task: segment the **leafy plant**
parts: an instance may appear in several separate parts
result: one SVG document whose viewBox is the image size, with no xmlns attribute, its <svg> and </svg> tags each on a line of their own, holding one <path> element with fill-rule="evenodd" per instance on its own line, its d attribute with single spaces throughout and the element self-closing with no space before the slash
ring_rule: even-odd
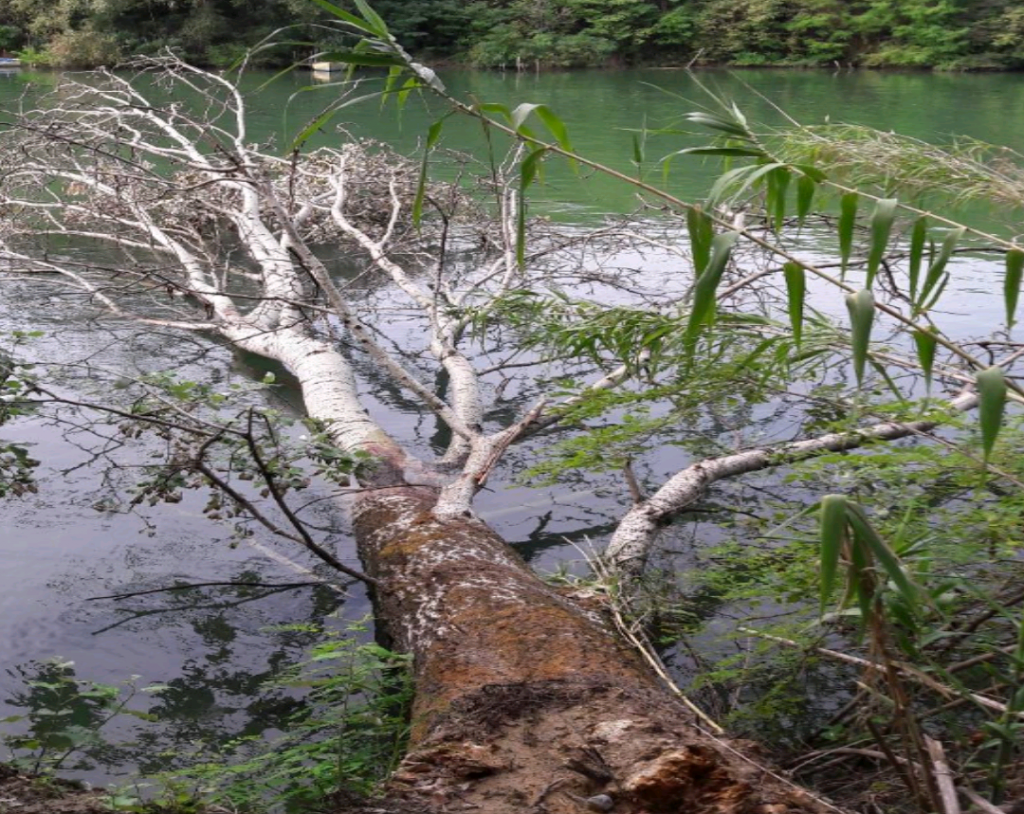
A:
<svg viewBox="0 0 1024 814">
<path fill-rule="evenodd" d="M 211 801 L 244 809 L 312 804 L 341 791 L 363 796 L 372 795 L 396 767 L 409 732 L 408 707 L 412 696 L 408 659 L 371 642 L 361 641 L 367 630 L 365 624 L 351 624 L 341 631 L 300 624 L 281 629 L 323 634 L 323 641 L 310 650 L 307 659 L 284 673 L 269 688 L 304 692 L 304 706 L 292 718 L 287 730 L 271 743 L 259 738 L 243 738 L 224 744 L 208 744 L 195 756 L 200 761 L 185 770 L 161 776 L 158 781 L 188 797 L 196 794 Z"/>
<path fill-rule="evenodd" d="M 10 763 L 31 774 L 51 774 L 63 770 L 90 768 L 97 763 L 109 764 L 117 761 L 120 747 L 106 740 L 102 730 L 123 715 L 149 720 L 147 713 L 130 705 L 140 693 L 160 693 L 162 685 L 138 686 L 139 676 L 134 676 L 116 686 L 77 678 L 73 662 L 53 659 L 10 669 L 8 674 L 20 680 L 25 688 L 6 700 L 10 706 L 26 708 L 26 713 L 8 716 L 0 721 L 15 732 L 0 734 L 0 739 L 10 752 Z"/>
</svg>

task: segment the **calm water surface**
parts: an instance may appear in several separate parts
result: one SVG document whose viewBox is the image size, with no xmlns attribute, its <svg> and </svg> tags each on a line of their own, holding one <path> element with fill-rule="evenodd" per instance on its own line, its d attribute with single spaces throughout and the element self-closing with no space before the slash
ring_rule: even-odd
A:
<svg viewBox="0 0 1024 814">
<path fill-rule="evenodd" d="M 224 580 L 295 581 L 293 567 L 267 555 L 267 548 L 231 547 L 228 531 L 204 520 L 200 497 L 135 513 L 112 512 L 103 502 L 102 463 L 111 458 L 128 475 L 151 451 L 143 444 L 108 450 L 104 439 L 28 418 L 2 428 L 2 438 L 33 443 L 33 454 L 43 462 L 39 494 L 0 503 L 0 662 L 0 702 L 19 688 L 18 665 L 55 656 L 73 660 L 80 676 L 113 683 L 135 674 L 173 687 L 153 709 L 162 717 L 164 742 L 186 743 L 199 737 L 273 729 L 290 707 L 287 699 L 258 703 L 254 692 L 262 678 L 297 656 L 310 637 L 267 630 L 274 625 L 319 620 L 336 610 L 349 620 L 367 611 L 365 596 L 310 588 L 252 593 L 212 591 L 202 599 L 159 595 L 119 603 L 90 597 L 167 585 L 176 579 L 194 582 Z M 804 123 L 847 120 L 938 142 L 958 134 L 1024 149 L 1024 76 L 746 71 L 701 73 L 702 82 L 739 101 L 752 120 L 779 122 L 779 115 L 759 93 Z M 488 101 L 549 103 L 566 122 L 577 150 L 629 173 L 634 130 L 680 126 L 680 115 L 706 99 L 685 72 L 674 71 L 625 71 L 531 75 L 454 72 L 442 76 L 456 94 Z M 222 348 L 163 337 L 140 336 L 129 326 L 84 324 L 74 308 L 56 305 L 42 289 L 4 283 L 0 292 L 0 330 L 44 330 L 32 352 L 44 359 L 59 348 L 65 359 L 89 360 L 128 375 L 174 367 L 198 379 L 227 384 L 263 375 Z M 527 556 L 545 567 L 580 557 L 569 541 L 601 540 L 626 499 L 615 484 L 598 480 L 547 490 L 512 488 L 496 480 L 494 490 L 481 495 L 479 510 Z M 632 212 L 638 204 L 630 189 L 601 177 L 581 179 L 552 165 L 531 206 L 563 221 L 593 222 L 602 215 Z M 278 81 L 253 97 L 255 140 L 293 132 L 322 109 L 333 88 L 295 94 L 310 81 L 306 76 Z M 372 104 L 346 109 L 340 120 L 355 134 L 389 142 L 401 151 L 414 151 L 435 115 L 421 103 L 411 102 L 400 119 Z M 969 303 L 970 292 L 987 292 L 999 282 L 996 265 L 966 259 L 957 272 L 966 301 L 945 323 L 961 334 L 984 333 L 999 315 L 981 313 Z M 434 424 L 380 392 L 373 393 L 389 431 L 423 448 Z M 716 170 L 689 159 L 676 163 L 668 188 L 683 198 L 699 198 Z M 26 71 L 0 74 L 0 110 L 13 107 L 34 81 L 44 88 L 55 77 Z M 478 126 L 456 119 L 446 126 L 444 145 L 482 151 Z M 649 160 L 702 141 L 698 137 L 662 136 L 648 142 Z M 343 518 L 330 516 L 340 556 L 355 557 Z M 676 451 L 653 455 L 652 471 L 670 471 L 685 463 Z M 294 409 L 294 395 L 283 390 L 272 398 L 280 409 Z M 67 390 L 90 395 L 87 377 L 65 382 Z M 101 782 L 118 771 L 102 765 L 84 775 Z M 300 568 L 313 566 L 292 551 L 284 551 Z M 326 132 L 315 139 L 323 145 L 341 137 Z M 508 478 L 525 453 L 507 463 Z M 1000 213 L 980 213 L 997 228 L 994 223 Z M 256 543 L 274 549 L 273 541 L 257 537 Z M 249 79 L 253 89 L 267 77 Z"/>
</svg>

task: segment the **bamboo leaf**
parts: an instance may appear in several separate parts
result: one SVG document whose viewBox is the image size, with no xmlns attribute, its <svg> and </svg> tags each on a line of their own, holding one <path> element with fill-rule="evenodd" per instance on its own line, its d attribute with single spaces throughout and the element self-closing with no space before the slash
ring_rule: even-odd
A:
<svg viewBox="0 0 1024 814">
<path fill-rule="evenodd" d="M 803 315 L 806 286 L 805 272 L 801 266 L 790 261 L 783 267 L 787 291 L 788 310 L 795 344 L 799 349 L 802 339 Z"/>
<path fill-rule="evenodd" d="M 797 181 L 797 215 L 800 226 L 802 226 L 811 210 L 813 204 L 813 200 L 817 187 L 817 183 L 813 178 L 805 174 L 799 177 Z"/>
<path fill-rule="evenodd" d="M 855 374 L 859 386 L 863 385 L 863 377 L 868 351 L 872 326 L 875 314 L 874 299 L 870 290 L 864 289 L 854 294 L 847 295 L 846 302 L 851 318 L 851 339 Z"/>
<path fill-rule="evenodd" d="M 859 196 L 855 193 L 843 194 L 840 202 L 841 210 L 838 227 L 839 231 L 839 240 L 841 259 L 841 273 L 844 277 L 852 250 L 854 230 L 856 223 Z"/>
<path fill-rule="evenodd" d="M 384 94 L 381 100 L 381 110 L 383 110 L 387 100 L 387 95 L 394 91 L 400 78 L 404 72 L 402 66 L 393 66 L 389 68 L 384 90 Z M 399 104 L 398 109 L 400 115 L 402 110 L 401 98 L 399 95 Z"/>
<path fill-rule="evenodd" d="M 330 106 L 317 117 L 299 133 L 290 145 L 290 152 L 298 149 L 336 115 L 338 111 L 346 107 L 382 96 L 381 90 L 351 99 Z"/>
<path fill-rule="evenodd" d="M 512 124 L 512 113 L 510 108 L 503 104 L 499 103 L 482 103 L 477 106 L 478 110 L 485 113 L 496 114 L 500 115 L 510 124 Z"/>
<path fill-rule="evenodd" d="M 850 564 L 846 598 L 844 596 L 844 604 L 851 594 L 855 597 L 860 613 L 861 627 L 867 625 L 871 618 L 876 587 L 876 583 L 871 550 L 858 535 L 850 535 L 848 548 Z M 847 514 L 848 521 L 851 514 L 849 510 Z"/>
<path fill-rule="evenodd" d="M 931 263 L 927 272 L 917 305 L 918 311 L 927 310 L 925 303 L 943 278 L 943 274 L 955 248 L 965 231 L 965 227 L 959 227 L 948 232 L 937 255 Z"/>
<path fill-rule="evenodd" d="M 554 138 L 556 142 L 561 148 L 567 152 L 574 152 L 573 148 L 568 135 L 568 131 L 564 122 L 546 105 L 539 105 L 536 110 L 537 115 Z"/>
<path fill-rule="evenodd" d="M 418 227 L 421 221 L 423 205 L 425 195 L 427 175 L 430 153 L 437 143 L 441 135 L 446 115 L 432 124 L 429 129 L 424 151 L 419 178 L 417 184 L 417 189 L 414 199 L 411 212 L 414 225 Z"/>
<path fill-rule="evenodd" d="M 521 191 L 524 195 L 537 176 L 540 169 L 540 162 L 544 157 L 548 150 L 545 146 L 531 152 L 523 161 L 521 165 Z"/>
<path fill-rule="evenodd" d="M 896 400 L 898 402 L 906 404 L 907 400 L 901 391 L 885 366 L 873 358 L 869 354 L 868 362 L 875 371 L 885 383 Z"/>
<path fill-rule="evenodd" d="M 907 575 L 900 560 L 871 524 L 862 508 L 855 504 L 849 504 L 847 517 L 856 537 L 867 546 L 887 576 L 896 586 L 909 608 L 914 608 L 919 604 L 923 595 L 917 588 Z"/>
<path fill-rule="evenodd" d="M 705 269 L 695 283 L 692 310 L 689 318 L 685 336 L 687 344 L 692 348 L 703 324 L 709 324 L 713 321 L 716 308 L 716 292 L 731 254 L 732 249 L 739 235 L 735 230 L 716 235 L 712 242 L 710 256 Z"/>
<path fill-rule="evenodd" d="M 825 173 L 812 165 L 802 164 L 792 165 L 792 169 L 796 170 L 801 176 L 805 176 L 819 184 L 825 181 L 827 177 Z"/>
<path fill-rule="evenodd" d="M 870 289 L 887 248 L 898 202 L 894 199 L 880 199 L 876 204 L 871 223 L 871 242 L 868 257 L 866 288 Z"/>
<path fill-rule="evenodd" d="M 741 179 L 751 174 L 759 169 L 759 165 L 749 165 L 733 169 L 725 173 L 718 178 L 712 186 L 708 195 L 708 202 L 712 205 L 723 197 L 730 187 Z M 667 168 L 667 164 L 662 165 Z"/>
<path fill-rule="evenodd" d="M 515 108 L 512 112 L 511 121 L 513 128 L 517 130 L 522 126 L 533 112 L 538 109 L 542 105 L 530 103 L 522 103 Z"/>
<path fill-rule="evenodd" d="M 374 28 L 376 34 L 382 38 L 386 38 L 389 32 L 386 24 L 383 19 L 379 16 L 366 0 L 354 0 L 355 4 L 365 20 Z"/>
<path fill-rule="evenodd" d="M 710 255 L 712 241 L 714 237 L 713 224 L 711 217 L 699 207 L 692 207 L 687 212 L 686 220 L 690 240 L 695 279 L 699 279 L 707 266 Z"/>
<path fill-rule="evenodd" d="M 1002 425 L 1007 392 L 1007 386 L 1003 370 L 996 365 L 978 374 L 976 379 L 979 396 L 979 417 L 985 461 L 989 460 Z"/>
<path fill-rule="evenodd" d="M 738 197 L 764 177 L 781 168 L 785 168 L 784 164 L 775 162 L 769 164 L 748 166 L 739 169 L 746 171 L 731 180 L 742 182 L 730 192 L 731 197 Z M 709 197 L 709 203 L 717 203 L 720 195 L 726 191 L 728 185 L 721 187 L 718 195 L 714 194 L 719 183 L 715 184 Z M 733 173 L 727 173 L 720 181 Z"/>
<path fill-rule="evenodd" d="M 683 117 L 688 121 L 745 141 L 752 141 L 750 133 L 743 124 L 728 120 L 720 116 L 704 112 L 690 112 Z"/>
<path fill-rule="evenodd" d="M 419 80 L 413 75 L 402 85 L 397 95 L 397 104 L 399 112 L 403 111 L 410 93 L 421 86 Z"/>
<path fill-rule="evenodd" d="M 1011 249 L 1006 255 L 1006 272 L 1004 280 L 1004 295 L 1007 318 L 1007 327 L 1012 328 L 1015 322 L 1015 317 L 1020 291 L 1022 279 L 1024 275 L 1024 250 L 1018 249 Z"/>
<path fill-rule="evenodd" d="M 786 216 L 786 196 L 791 178 L 788 167 L 781 167 L 769 173 L 769 187 L 772 191 L 773 205 L 769 205 L 769 213 L 774 214 L 775 231 L 781 231 Z"/>
<path fill-rule="evenodd" d="M 311 0 L 332 15 L 340 19 L 358 29 L 366 33 L 377 35 L 378 33 L 372 26 L 365 21 L 354 15 L 325 0 Z"/>
<path fill-rule="evenodd" d="M 908 271 L 911 301 L 915 302 L 916 298 L 924 249 L 927 237 L 927 218 L 921 217 L 915 223 L 912 231 L 910 247 Z"/>
<path fill-rule="evenodd" d="M 633 162 L 638 166 L 639 166 L 645 163 L 645 153 L 643 140 L 637 134 L 633 134 Z"/>
<path fill-rule="evenodd" d="M 525 267 L 526 223 L 526 202 L 528 189 L 535 179 L 540 169 L 540 162 L 547 153 L 548 148 L 542 147 L 531 152 L 522 162 L 520 168 L 520 190 L 519 203 L 517 211 L 516 258 L 520 268 Z"/>
<path fill-rule="evenodd" d="M 352 51 L 338 51 L 326 52 L 319 55 L 321 60 L 327 62 L 342 62 L 353 66 L 376 67 L 405 68 L 405 63 L 401 58 L 395 55 L 382 53 L 365 52 L 350 50 Z"/>
<path fill-rule="evenodd" d="M 930 330 L 916 329 L 913 334 L 914 341 L 917 349 L 918 360 L 924 374 L 927 388 L 930 393 L 937 341 L 935 334 Z"/>
<path fill-rule="evenodd" d="M 821 547 L 820 560 L 821 579 L 820 584 L 820 598 L 822 614 L 834 588 L 838 566 L 847 536 L 847 498 L 842 495 L 827 495 L 820 502 L 820 543 Z"/>
<path fill-rule="evenodd" d="M 699 155 L 716 156 L 739 157 L 754 157 L 761 158 L 765 157 L 764 151 L 753 147 L 717 146 L 704 146 L 684 149 L 674 152 L 662 159 L 663 161 L 679 155 Z"/>
</svg>

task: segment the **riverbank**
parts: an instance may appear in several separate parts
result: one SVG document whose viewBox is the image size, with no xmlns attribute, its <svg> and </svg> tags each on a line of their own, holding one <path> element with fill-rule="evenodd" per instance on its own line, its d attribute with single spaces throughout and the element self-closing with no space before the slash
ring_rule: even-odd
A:
<svg viewBox="0 0 1024 814">
<path fill-rule="evenodd" d="M 15 814 L 109 814 L 113 810 L 109 793 L 88 789 L 77 783 L 48 776 L 31 776 L 23 774 L 8 765 L 0 764 L 0 812 L 11 812 Z M 171 810 L 162 806 L 146 806 L 132 809 L 140 814 L 172 814 Z M 215 814 L 213 810 L 189 809 L 196 814 Z"/>
</svg>

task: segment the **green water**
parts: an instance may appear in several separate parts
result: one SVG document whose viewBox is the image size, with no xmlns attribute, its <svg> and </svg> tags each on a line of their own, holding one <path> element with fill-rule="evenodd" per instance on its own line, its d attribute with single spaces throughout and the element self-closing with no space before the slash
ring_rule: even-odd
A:
<svg viewBox="0 0 1024 814">
<path fill-rule="evenodd" d="M 341 604 L 350 618 L 366 612 L 365 596 L 342 599 L 324 593 L 294 592 L 218 608 L 200 602 L 162 614 L 143 603 L 130 607 L 88 602 L 88 597 L 169 584 L 173 578 L 195 581 L 257 576 L 268 581 L 287 581 L 289 573 L 252 550 L 228 548 L 227 531 L 208 524 L 197 506 L 157 507 L 148 514 L 157 531 L 152 539 L 141 535 L 136 517 L 100 513 L 93 508 L 99 472 L 79 467 L 85 454 L 68 446 L 52 426 L 26 422 L 3 428 L 1 437 L 33 443 L 33 456 L 44 461 L 40 495 L 0 505 L 0 560 L 18 565 L 0 570 L 0 664 L 12 665 L 57 655 L 76 660 L 80 675 L 113 682 L 135 673 L 172 684 L 176 691 L 160 710 L 171 737 L 184 741 L 242 731 L 258 734 L 278 719 L 254 701 L 257 678 L 297 656 L 297 646 L 286 635 L 266 633 L 268 626 L 304 619 L 314 621 Z M 843 121 L 869 125 L 940 143 L 956 133 L 1024 150 L 1024 76 L 766 71 L 702 72 L 699 80 L 740 103 L 752 121 L 781 122 L 776 105 L 803 122 Z M 505 103 L 546 102 L 566 121 L 576 150 L 595 160 L 632 174 L 633 136 L 639 130 L 678 127 L 681 115 L 708 99 L 685 72 L 648 70 L 532 75 L 442 71 L 442 78 L 459 98 Z M 599 478 L 557 491 L 499 488 L 481 495 L 478 510 L 525 555 L 548 567 L 580 556 L 565 540 L 603 539 L 625 498 L 616 487 L 603 492 Z M 260 90 L 268 75 L 246 79 L 252 107 L 251 139 L 282 145 L 341 91 L 330 86 L 307 92 L 309 75 L 285 77 Z M 639 204 L 631 188 L 603 177 L 579 178 L 552 161 L 531 206 L 563 220 L 592 221 L 602 215 L 632 212 Z M 55 350 L 87 358 L 100 338 L 60 308 L 36 307 L 32 291 L 5 286 L 0 294 L 0 331 L 35 327 L 46 332 L 39 355 Z M 415 152 L 438 113 L 421 101 L 411 100 L 401 116 L 374 103 L 346 108 L 337 119 L 356 135 L 383 140 L 404 152 Z M 141 362 L 173 369 L 195 346 L 142 339 L 116 346 L 126 370 Z M 25 71 L 0 74 L 0 113 L 51 88 L 57 75 Z M 691 158 L 675 162 L 667 189 L 684 198 L 702 198 L 719 166 Z M 447 123 L 442 146 L 487 156 L 479 124 L 454 118 Z M 248 375 L 223 348 L 198 354 L 204 374 L 226 381 Z M 652 136 L 646 148 L 651 173 L 660 181 L 657 160 L 670 152 L 702 142 L 703 136 Z M 417 413 L 393 406 L 387 429 L 402 438 L 423 439 L 431 430 Z M 977 264 L 964 283 L 989 291 L 996 272 Z M 947 321 L 969 334 L 979 322 L 978 312 L 966 307 Z M 343 137 L 332 127 L 313 138 L 313 145 L 336 143 Z M 0 717 L 13 685 L 0 674 Z M 339 554 L 355 556 L 345 535 L 339 534 Z M 667 470 L 679 464 L 667 454 L 652 466 Z M 87 776 L 101 782 L 111 770 L 103 766 Z"/>
<path fill-rule="evenodd" d="M 866 125 L 941 144 L 956 134 L 1024 150 L 1024 133 L 1017 124 L 1024 120 L 1024 76 L 1013 74 L 988 75 L 760 70 L 701 72 L 696 78 L 676 69 L 530 74 L 442 71 L 441 77 L 457 97 L 515 105 L 523 102 L 546 103 L 567 123 L 574 146 L 581 154 L 632 175 L 633 137 L 642 129 L 681 128 L 681 115 L 711 101 L 697 81 L 720 96 L 737 101 L 750 120 L 770 126 L 784 123 L 777 107 L 802 123 L 846 122 Z M 632 189 L 606 177 L 579 178 L 548 161 L 547 185 L 533 196 L 558 212 L 621 213 L 633 210 L 637 203 Z M 400 119 L 392 108 L 382 113 L 378 104 L 346 108 L 338 116 L 354 133 L 388 141 L 404 151 L 414 151 L 437 114 L 427 104 L 410 102 Z M 333 88 L 291 96 L 309 80 L 302 75 L 267 87 L 253 98 L 261 129 L 291 132 L 321 110 Z M 688 158 L 676 161 L 667 185 L 673 193 L 690 200 L 704 195 L 719 163 Z M 674 151 L 706 142 L 706 134 L 650 136 L 644 155 L 653 178 L 660 179 L 659 159 Z M 478 124 L 465 119 L 450 119 L 445 123 L 443 146 L 486 153 Z"/>
<path fill-rule="evenodd" d="M 566 123 L 576 150 L 590 158 L 633 175 L 633 138 L 639 131 L 682 127 L 681 115 L 711 102 L 701 84 L 725 98 L 737 101 L 750 120 L 770 126 L 784 123 L 778 109 L 803 123 L 844 122 L 862 124 L 938 143 L 961 135 L 1024 150 L 1024 75 L 799 71 L 789 70 L 702 71 L 694 78 L 684 71 L 651 69 L 532 74 L 442 70 L 440 76 L 454 95 L 467 101 L 548 104 Z M 299 72 L 268 83 L 271 74 L 254 73 L 243 80 L 251 109 L 250 131 L 254 140 L 273 139 L 282 146 L 345 91 L 339 86 L 315 82 L 309 73 Z M 339 142 L 338 125 L 357 135 L 382 140 L 409 154 L 416 151 L 441 109 L 437 101 L 411 98 L 401 115 L 393 104 L 383 109 L 376 100 L 347 107 L 309 143 L 313 146 Z M 637 203 L 632 189 L 606 177 L 581 178 L 549 161 L 545 186 L 534 194 L 537 204 L 566 218 L 633 211 Z M 691 199 L 703 196 L 719 164 L 690 158 L 676 161 L 667 185 L 674 194 Z M 478 123 L 457 116 L 446 121 L 441 146 L 487 156 L 487 146 Z M 13 106 L 31 83 L 41 91 L 54 84 L 57 75 L 23 70 L 0 75 L 0 109 Z M 673 151 L 706 142 L 707 135 L 650 135 L 646 145 L 647 173 L 660 180 L 659 160 Z M 378 79 L 370 75 L 354 96 L 380 88 Z M 504 144 L 493 146 L 500 156 Z"/>
</svg>

